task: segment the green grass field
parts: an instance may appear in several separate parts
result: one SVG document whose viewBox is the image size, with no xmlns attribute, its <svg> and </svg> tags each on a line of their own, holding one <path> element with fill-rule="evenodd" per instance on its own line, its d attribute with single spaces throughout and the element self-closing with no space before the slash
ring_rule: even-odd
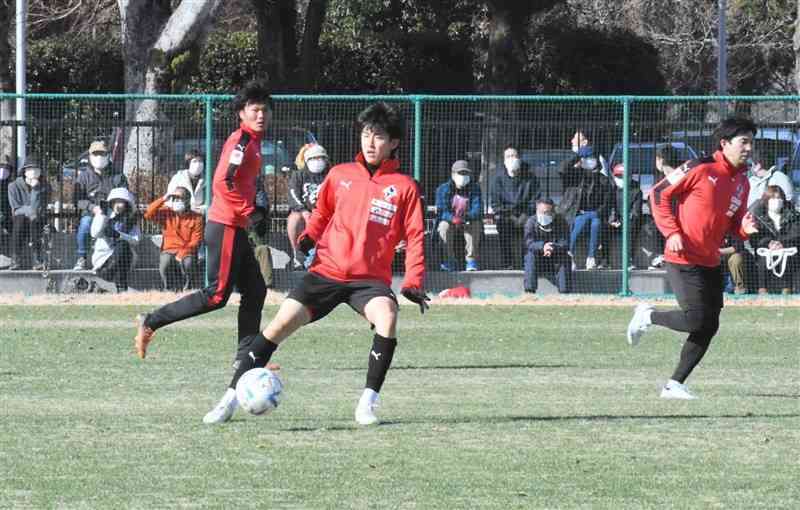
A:
<svg viewBox="0 0 800 510">
<path fill-rule="evenodd" d="M 708 354 L 689 382 L 700 400 L 690 402 L 660 401 L 657 391 L 676 363 L 682 337 L 666 330 L 653 330 L 635 350 L 628 347 L 623 334 L 632 308 L 508 306 L 435 306 L 423 317 L 413 307 L 403 307 L 396 359 L 383 390 L 380 427 L 357 428 L 352 413 L 363 384 L 372 333 L 346 306 L 292 337 L 272 359 L 282 364 L 286 393 L 280 408 L 266 418 L 238 414 L 225 426 L 208 427 L 200 421 L 227 385 L 234 346 L 235 307 L 160 330 L 144 363 L 132 354 L 132 316 L 144 307 L 0 307 L 0 390 L 3 413 L 0 423 L 0 508 L 333 508 L 527 508 L 690 508 L 797 509 L 800 505 L 800 319 L 799 309 L 731 307 L 723 311 L 722 326 Z M 265 309 L 265 322 L 276 309 Z"/>
</svg>

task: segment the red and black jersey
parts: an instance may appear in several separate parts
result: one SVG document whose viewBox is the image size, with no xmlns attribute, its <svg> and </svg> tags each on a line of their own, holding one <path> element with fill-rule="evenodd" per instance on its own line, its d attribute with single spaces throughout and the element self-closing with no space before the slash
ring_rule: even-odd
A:
<svg viewBox="0 0 800 510">
<path fill-rule="evenodd" d="M 324 277 L 341 282 L 376 279 L 391 285 L 392 265 L 396 247 L 400 241 L 406 240 L 405 278 L 402 286 L 423 289 L 424 273 L 424 222 L 419 187 L 413 178 L 399 172 L 399 160 L 385 160 L 373 175 L 366 168 L 363 155 L 359 153 L 355 162 L 337 165 L 331 169 L 321 187 L 315 208 L 302 235 L 316 240 L 316 256 L 309 270 Z"/>
<path fill-rule="evenodd" d="M 220 158 L 214 173 L 212 187 L 212 203 L 208 211 L 208 220 L 227 225 L 246 228 L 248 224 L 248 218 L 254 210 L 254 204 L 256 193 L 256 180 L 261 170 L 261 139 L 263 135 L 247 128 L 242 124 L 239 129 L 233 132 L 225 142 Z"/>
<path fill-rule="evenodd" d="M 728 162 L 721 151 L 717 151 L 710 157 L 690 161 L 679 167 L 653 187 L 650 194 L 651 208 L 656 225 L 666 238 L 679 232 L 683 240 L 684 250 L 681 254 L 665 250 L 664 260 L 679 264 L 712 267 L 718 266 L 720 262 L 719 248 L 729 232 L 744 240 L 749 238 L 740 225 L 747 210 L 746 204 L 749 191 L 749 184 L 744 167 L 736 168 Z"/>
</svg>

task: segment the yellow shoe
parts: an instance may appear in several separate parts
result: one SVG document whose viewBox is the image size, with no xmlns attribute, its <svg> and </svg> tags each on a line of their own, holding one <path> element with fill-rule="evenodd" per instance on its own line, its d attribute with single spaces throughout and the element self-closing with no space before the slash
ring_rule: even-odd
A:
<svg viewBox="0 0 800 510">
<path fill-rule="evenodd" d="M 137 316 L 137 333 L 134 339 L 136 352 L 140 359 L 144 359 L 146 355 L 147 346 L 153 338 L 155 331 L 145 325 L 146 314 L 141 314 Z"/>
</svg>

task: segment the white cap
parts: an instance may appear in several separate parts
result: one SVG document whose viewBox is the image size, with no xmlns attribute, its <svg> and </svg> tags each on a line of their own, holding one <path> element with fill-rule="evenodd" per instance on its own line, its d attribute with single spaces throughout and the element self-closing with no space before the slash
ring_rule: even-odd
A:
<svg viewBox="0 0 800 510">
<path fill-rule="evenodd" d="M 324 147 L 318 144 L 312 144 L 305 150 L 303 156 L 304 162 L 316 157 L 321 157 L 328 158 L 328 155 Z"/>
<path fill-rule="evenodd" d="M 135 205 L 135 199 L 133 194 L 126 188 L 119 187 L 111 190 L 107 198 L 107 201 L 110 202 L 114 200 L 124 200 L 130 204 L 131 206 Z"/>
</svg>

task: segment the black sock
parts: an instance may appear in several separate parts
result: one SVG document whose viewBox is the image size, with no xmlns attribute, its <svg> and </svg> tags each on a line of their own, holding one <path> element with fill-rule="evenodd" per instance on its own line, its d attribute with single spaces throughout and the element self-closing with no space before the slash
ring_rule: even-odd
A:
<svg viewBox="0 0 800 510">
<path fill-rule="evenodd" d="M 262 368 L 266 366 L 275 350 L 279 347 L 260 333 L 243 338 L 240 342 L 239 346 L 234 364 L 235 371 L 229 387 L 235 389 L 237 383 L 239 379 L 244 373 L 253 368 Z"/>
<path fill-rule="evenodd" d="M 392 361 L 394 351 L 397 344 L 396 338 L 385 338 L 378 334 L 374 334 L 373 345 L 368 358 L 368 369 L 366 383 L 366 387 L 379 393 L 384 381 L 387 373 Z"/>
<path fill-rule="evenodd" d="M 702 359 L 708 348 L 711 339 L 704 334 L 691 334 L 684 344 L 681 353 L 679 362 L 672 376 L 673 380 L 683 383 Z"/>
</svg>

